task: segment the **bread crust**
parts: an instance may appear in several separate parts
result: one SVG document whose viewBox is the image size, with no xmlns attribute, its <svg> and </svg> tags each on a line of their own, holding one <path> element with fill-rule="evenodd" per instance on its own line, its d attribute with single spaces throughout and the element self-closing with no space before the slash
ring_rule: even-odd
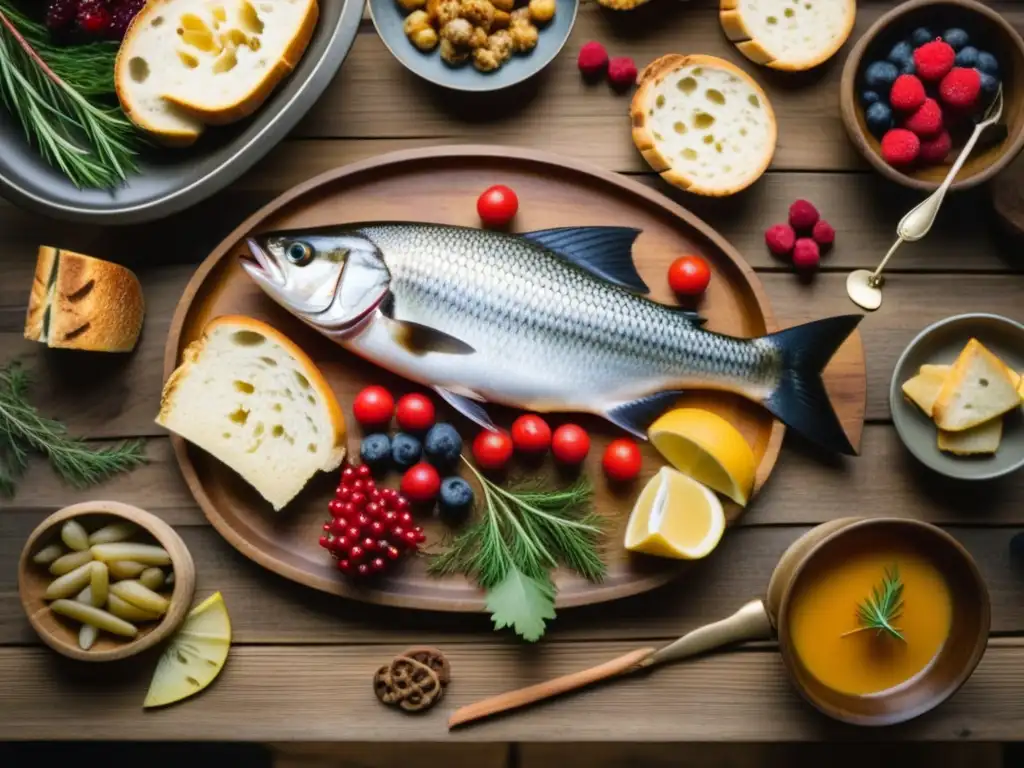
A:
<svg viewBox="0 0 1024 768">
<path fill-rule="evenodd" d="M 636 146 L 650 166 L 666 181 L 674 186 L 694 194 L 713 197 L 722 197 L 734 194 L 751 185 L 765 172 L 772 160 L 777 140 L 777 124 L 773 109 L 763 89 L 744 71 L 726 60 L 713 56 L 701 54 L 684 55 L 678 54 L 667 54 L 653 61 L 642 70 L 638 77 L 639 86 L 633 97 L 630 112 L 633 139 Z M 697 65 L 726 70 L 740 77 L 753 88 L 763 104 L 770 129 L 769 148 L 759 164 L 742 183 L 728 187 L 709 187 L 678 171 L 659 150 L 648 121 L 649 104 L 655 87 L 669 74 L 685 66 Z"/>
<path fill-rule="evenodd" d="M 128 352 L 134 348 L 142 328 L 145 307 L 141 286 L 133 272 L 122 266 L 73 252 L 42 246 L 39 250 L 24 331 L 25 338 L 46 343 L 51 347 L 106 352 Z M 48 281 L 55 266 L 56 272 L 51 301 Z M 49 334 L 43 339 L 44 320 L 49 310 Z"/>
<path fill-rule="evenodd" d="M 1004 362 L 975 339 L 971 338 L 953 365 L 935 402 L 932 413 L 933 419 L 940 429 L 950 432 L 962 432 L 994 418 L 998 418 L 1017 407 L 1018 403 L 1008 403 L 1004 409 L 996 414 L 955 424 L 950 423 L 951 416 L 950 412 L 956 394 L 963 386 L 974 359 L 981 358 L 997 375 L 1005 377 L 1008 384 L 1015 389 L 1014 373 Z"/>
</svg>

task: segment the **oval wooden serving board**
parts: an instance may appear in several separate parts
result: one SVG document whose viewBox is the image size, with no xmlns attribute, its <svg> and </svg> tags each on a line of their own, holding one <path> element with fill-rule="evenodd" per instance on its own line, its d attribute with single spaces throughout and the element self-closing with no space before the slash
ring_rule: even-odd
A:
<svg viewBox="0 0 1024 768">
<path fill-rule="evenodd" d="M 351 415 L 351 403 L 358 390 L 371 383 L 383 384 L 399 395 L 416 387 L 340 348 L 279 308 L 249 279 L 238 264 L 243 238 L 253 231 L 308 227 L 372 220 L 414 220 L 476 226 L 475 198 L 488 186 L 503 182 L 516 190 L 521 202 L 515 228 L 526 231 L 558 226 L 625 225 L 643 229 L 634 249 L 635 262 L 657 300 L 672 301 L 664 279 L 668 263 L 682 253 L 699 253 L 709 262 L 714 276 L 699 309 L 708 319 L 707 328 L 742 337 L 759 336 L 778 329 L 760 282 L 738 253 L 708 226 L 664 196 L 626 178 L 576 164 L 548 154 L 503 147 L 452 146 L 390 154 L 324 174 L 282 195 L 239 227 L 202 264 L 188 286 L 176 312 L 165 353 L 165 378 L 176 367 L 185 346 L 198 337 L 205 322 L 224 313 L 249 315 L 271 323 L 303 347 L 318 364 L 339 397 L 348 420 L 350 455 L 358 455 L 360 432 Z M 338 475 L 320 474 L 286 510 L 277 514 L 235 474 L 210 456 L 173 436 L 175 454 L 194 496 L 217 531 L 246 556 L 289 579 L 328 592 L 379 604 L 447 611 L 484 611 L 483 593 L 461 576 L 438 580 L 426 575 L 425 558 L 413 558 L 374 587 L 360 587 L 345 580 L 317 542 Z M 583 470 L 594 482 L 596 509 L 607 517 L 607 579 L 594 585 L 570 573 L 558 573 L 558 607 L 591 604 L 643 592 L 664 584 L 680 570 L 678 562 L 630 555 L 622 547 L 624 527 L 638 490 L 663 463 L 651 446 L 644 445 L 644 476 L 626 488 L 611 487 L 601 474 L 600 458 L 606 443 L 621 432 L 594 417 L 558 416 L 552 422 L 578 421 L 591 431 L 594 446 Z M 714 409 L 739 428 L 750 443 L 759 462 L 757 485 L 764 484 L 777 459 L 784 430 L 766 411 L 739 398 L 723 394 L 693 393 L 680 402 Z M 827 385 L 854 445 L 859 444 L 865 405 L 865 368 L 860 337 L 855 335 L 840 349 L 826 373 Z M 512 475 L 552 485 L 571 482 L 547 460 L 538 467 L 515 463 Z M 429 551 L 441 547 L 446 530 L 438 521 L 425 520 Z M 452 420 L 468 439 L 477 431 L 461 417 L 441 407 L 440 418 Z M 517 413 L 492 406 L 494 419 L 506 427 Z M 743 510 L 730 502 L 726 512 L 732 522 Z"/>
</svg>

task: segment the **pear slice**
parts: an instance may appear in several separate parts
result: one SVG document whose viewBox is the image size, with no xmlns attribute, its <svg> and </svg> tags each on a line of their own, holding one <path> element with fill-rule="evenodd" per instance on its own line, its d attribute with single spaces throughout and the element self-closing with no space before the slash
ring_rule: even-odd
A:
<svg viewBox="0 0 1024 768">
<path fill-rule="evenodd" d="M 170 641 L 159 661 L 143 706 L 147 708 L 164 706 L 183 700 L 205 689 L 219 674 L 227 660 L 231 639 L 230 620 L 221 594 L 217 592 L 191 611 L 181 628 Z"/>
</svg>

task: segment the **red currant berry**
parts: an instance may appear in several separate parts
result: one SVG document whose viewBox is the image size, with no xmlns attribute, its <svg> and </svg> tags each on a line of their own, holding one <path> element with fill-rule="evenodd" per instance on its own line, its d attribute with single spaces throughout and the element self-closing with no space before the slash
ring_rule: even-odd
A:
<svg viewBox="0 0 1024 768">
<path fill-rule="evenodd" d="M 330 545 L 330 541 L 329 537 L 325 536 L 321 536 L 319 539 L 319 545 L 323 548 L 328 549 Z"/>
<path fill-rule="evenodd" d="M 400 551 L 393 546 L 389 546 L 385 551 L 388 558 L 392 560 L 397 560 L 400 555 Z"/>
<path fill-rule="evenodd" d="M 329 510 L 332 516 L 340 516 L 343 512 L 343 502 L 335 499 L 330 501 L 328 505 Z"/>
<path fill-rule="evenodd" d="M 364 513 L 360 513 L 357 518 L 357 523 L 361 528 L 367 526 L 371 523 L 371 518 Z"/>
<path fill-rule="evenodd" d="M 356 467 L 356 473 L 357 477 L 362 478 L 366 478 L 371 475 L 371 471 L 368 465 L 364 464 Z"/>
<path fill-rule="evenodd" d="M 365 494 L 359 491 L 354 491 L 350 499 L 350 503 L 357 508 L 361 508 L 367 501 Z"/>
<path fill-rule="evenodd" d="M 412 515 L 407 511 L 399 514 L 398 519 L 401 524 L 406 525 L 410 525 L 412 522 Z"/>
<path fill-rule="evenodd" d="M 370 501 L 364 509 L 364 512 L 372 518 L 374 518 L 380 515 L 382 510 L 378 502 Z"/>
<path fill-rule="evenodd" d="M 418 534 L 413 530 L 405 531 L 404 536 L 405 541 L 409 544 L 417 544 L 419 534 Z"/>
<path fill-rule="evenodd" d="M 369 493 L 369 500 L 376 503 L 380 503 L 385 499 L 382 495 L 380 490 L 373 488 Z"/>
<path fill-rule="evenodd" d="M 351 573 L 352 568 L 349 560 L 345 559 L 342 559 L 337 562 L 338 569 L 344 573 Z"/>
<path fill-rule="evenodd" d="M 395 500 L 394 507 L 396 511 L 402 511 L 408 509 L 410 506 L 410 502 L 406 498 L 399 495 Z"/>
<path fill-rule="evenodd" d="M 322 530 L 326 532 L 330 532 L 332 530 L 333 524 L 334 523 L 329 522 L 328 523 L 324 523 L 322 527 Z"/>
<path fill-rule="evenodd" d="M 350 543 L 350 538 L 346 536 L 342 536 L 334 539 L 334 546 L 337 550 L 341 551 L 348 550 Z"/>
<path fill-rule="evenodd" d="M 363 539 L 362 546 L 363 550 L 370 552 L 374 551 L 376 548 L 376 543 L 374 539 L 368 537 Z"/>
<path fill-rule="evenodd" d="M 351 466 L 347 466 L 342 472 L 342 475 L 341 475 L 343 483 L 347 485 L 351 483 L 356 477 L 356 472 L 355 468 Z"/>
<path fill-rule="evenodd" d="M 352 489 L 346 486 L 341 486 L 336 492 L 336 498 L 341 501 L 345 502 L 349 501 L 352 493 Z"/>
<path fill-rule="evenodd" d="M 379 537 L 385 533 L 385 526 L 379 521 L 373 521 L 370 526 L 370 532 L 374 535 Z"/>
<path fill-rule="evenodd" d="M 330 532 L 338 534 L 342 534 L 346 530 L 346 526 L 344 522 L 339 519 L 336 519 L 331 522 L 324 525 L 329 528 Z"/>
<path fill-rule="evenodd" d="M 370 572 L 369 566 L 366 563 L 358 565 L 357 571 L 358 575 L 363 577 L 367 576 Z"/>
<path fill-rule="evenodd" d="M 349 556 L 350 560 L 355 561 L 359 561 L 364 555 L 364 550 L 359 546 L 357 545 L 352 547 L 349 551 Z"/>
<path fill-rule="evenodd" d="M 356 540 L 360 537 L 360 530 L 357 526 L 352 526 L 347 529 L 346 534 L 350 539 Z"/>
<path fill-rule="evenodd" d="M 377 558 L 372 561 L 371 566 L 373 571 L 378 572 L 382 572 L 386 568 L 386 564 L 384 560 L 380 558 Z"/>
<path fill-rule="evenodd" d="M 351 487 L 354 492 L 363 492 L 365 489 L 365 481 L 362 479 L 357 479 L 352 482 Z"/>
<path fill-rule="evenodd" d="M 398 521 L 398 513 L 394 511 L 390 510 L 385 512 L 383 518 L 384 522 L 388 525 L 392 525 Z"/>
</svg>

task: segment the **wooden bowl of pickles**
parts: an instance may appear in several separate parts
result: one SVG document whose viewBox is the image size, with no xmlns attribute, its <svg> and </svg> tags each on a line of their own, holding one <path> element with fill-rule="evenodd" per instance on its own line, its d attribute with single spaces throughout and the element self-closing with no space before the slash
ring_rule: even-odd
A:
<svg viewBox="0 0 1024 768">
<path fill-rule="evenodd" d="M 193 560 L 180 536 L 167 524 L 150 513 L 136 507 L 113 501 L 90 501 L 66 507 L 47 517 L 30 535 L 20 556 L 18 572 L 20 598 L 28 619 L 40 638 L 55 651 L 74 659 L 96 662 L 124 659 L 149 649 L 173 633 L 182 624 L 192 603 L 195 586 L 195 570 Z"/>
</svg>

